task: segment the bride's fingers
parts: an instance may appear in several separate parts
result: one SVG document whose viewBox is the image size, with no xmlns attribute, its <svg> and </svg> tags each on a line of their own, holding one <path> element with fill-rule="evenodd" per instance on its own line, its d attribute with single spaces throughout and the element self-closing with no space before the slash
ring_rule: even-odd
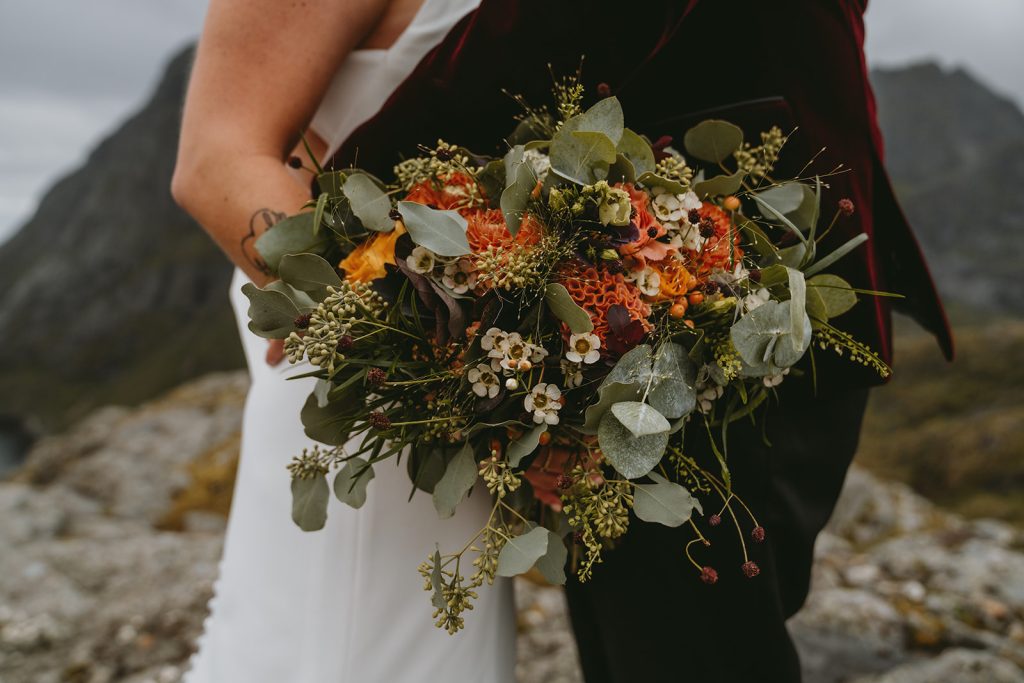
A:
<svg viewBox="0 0 1024 683">
<path fill-rule="evenodd" d="M 266 355 L 266 362 L 273 367 L 280 363 L 284 358 L 284 340 L 274 339 L 276 340 L 270 340 Z"/>
</svg>

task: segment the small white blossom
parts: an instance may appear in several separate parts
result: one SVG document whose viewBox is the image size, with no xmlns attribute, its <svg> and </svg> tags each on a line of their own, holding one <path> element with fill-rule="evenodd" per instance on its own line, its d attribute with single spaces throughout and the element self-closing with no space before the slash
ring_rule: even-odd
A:
<svg viewBox="0 0 1024 683">
<path fill-rule="evenodd" d="M 577 363 L 591 364 L 597 362 L 600 358 L 600 339 L 596 334 L 590 333 L 583 333 L 579 334 L 572 334 L 569 339 L 568 348 L 565 354 L 565 358 L 570 362 Z"/>
<path fill-rule="evenodd" d="M 513 332 L 508 335 L 504 345 L 503 352 L 498 360 L 497 365 L 502 369 L 508 371 L 514 371 L 518 370 L 522 361 L 529 361 L 533 353 L 533 345 L 523 339 L 519 333 Z M 492 350 L 491 357 L 495 356 Z"/>
<path fill-rule="evenodd" d="M 500 385 L 498 377 L 487 364 L 479 364 L 475 367 L 470 369 L 467 373 L 467 379 L 471 383 L 473 392 L 478 396 L 483 397 L 492 398 L 496 396 L 500 389 Z"/>
<path fill-rule="evenodd" d="M 681 245 L 684 249 L 696 252 L 701 250 L 706 240 L 701 234 L 698 226 L 686 222 L 682 224 L 680 235 Z"/>
<path fill-rule="evenodd" d="M 561 408 L 561 391 L 557 385 L 546 383 L 538 383 L 524 399 L 524 406 L 527 411 L 533 413 L 534 422 L 538 424 L 545 423 L 551 425 L 558 424 L 559 420 L 558 412 Z"/>
<path fill-rule="evenodd" d="M 491 327 L 485 333 L 481 339 L 481 347 L 484 351 L 488 351 L 488 357 L 500 357 L 504 355 L 505 348 L 507 347 L 508 333 L 496 327 Z"/>
<path fill-rule="evenodd" d="M 640 270 L 631 271 L 626 275 L 627 279 L 635 283 L 638 288 L 644 295 L 651 296 L 657 296 L 660 292 L 660 275 L 648 266 Z"/>
<path fill-rule="evenodd" d="M 743 310 L 748 313 L 754 310 L 770 300 L 770 291 L 766 288 L 760 288 L 748 294 L 742 299 Z"/>
<path fill-rule="evenodd" d="M 567 388 L 576 388 L 582 385 L 584 379 L 580 363 L 576 362 L 572 362 L 562 358 L 560 365 L 564 378 L 564 382 Z"/>
<path fill-rule="evenodd" d="M 682 210 L 688 215 L 689 211 L 700 209 L 703 204 L 696 193 L 692 191 L 689 191 L 682 195 L 677 195 L 680 201 Z"/>
<path fill-rule="evenodd" d="M 428 249 L 422 246 L 416 246 L 412 251 L 406 262 L 410 270 L 419 274 L 428 274 L 432 272 L 435 266 L 435 254 Z"/>
<path fill-rule="evenodd" d="M 468 259 L 461 259 L 445 266 L 442 282 L 456 294 L 464 294 L 476 285 L 476 274 L 472 262 Z"/>
<path fill-rule="evenodd" d="M 686 212 L 682 206 L 681 195 L 677 195 L 666 193 L 656 195 L 651 204 L 655 216 L 661 221 L 679 221 L 685 216 Z"/>
</svg>

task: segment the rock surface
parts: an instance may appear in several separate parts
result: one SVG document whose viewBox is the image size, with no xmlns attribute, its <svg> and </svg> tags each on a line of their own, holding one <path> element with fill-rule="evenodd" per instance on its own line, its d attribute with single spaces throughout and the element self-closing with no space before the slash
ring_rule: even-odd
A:
<svg viewBox="0 0 1024 683">
<path fill-rule="evenodd" d="M 206 376 L 136 410 L 108 408 L 95 413 L 65 435 L 41 440 L 14 479 L 0 483 L 0 678 L 5 683 L 107 682 L 172 683 L 179 680 L 203 619 L 220 550 L 223 522 L 246 380 L 242 373 Z M 1024 683 L 1024 536 L 1017 528 L 992 520 L 966 520 L 939 510 L 903 485 L 884 483 L 855 468 L 828 531 L 819 539 L 813 591 L 805 609 L 790 622 L 804 661 L 806 683 L 890 683 L 961 682 Z M 575 683 L 581 681 L 561 591 L 523 581 L 518 587 L 520 643 L 519 679 L 525 683 Z"/>
</svg>

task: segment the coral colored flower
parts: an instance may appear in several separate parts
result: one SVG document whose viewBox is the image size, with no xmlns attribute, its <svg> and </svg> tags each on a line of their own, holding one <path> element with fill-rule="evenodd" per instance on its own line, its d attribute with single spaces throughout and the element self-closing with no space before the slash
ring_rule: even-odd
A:
<svg viewBox="0 0 1024 683">
<path fill-rule="evenodd" d="M 509 233 L 504 216 L 500 210 L 495 209 L 476 210 L 462 214 L 467 218 L 467 237 L 472 253 L 483 253 L 490 247 L 504 248 L 514 244 L 525 245 L 533 245 L 539 241 L 541 234 L 541 224 L 530 213 L 525 216 L 515 237 Z"/>
<path fill-rule="evenodd" d="M 396 265 L 395 254 L 395 245 L 399 237 L 405 233 L 405 228 L 399 223 L 394 230 L 386 233 L 376 233 L 360 244 L 344 259 L 339 263 L 339 267 L 345 272 L 345 278 L 350 282 L 367 282 L 384 277 L 386 273 L 385 264 Z"/>
<path fill-rule="evenodd" d="M 593 265 L 576 262 L 566 267 L 560 274 L 559 282 L 565 286 L 573 300 L 589 314 L 594 324 L 593 332 L 600 340 L 603 348 L 607 348 L 607 341 L 610 330 L 608 319 L 608 313 L 612 306 L 620 305 L 628 312 L 631 319 L 639 321 L 645 331 L 650 331 L 652 326 L 648 319 L 651 313 L 651 307 L 644 302 L 642 294 L 635 284 L 631 283 L 621 273 L 612 273 L 603 267 L 599 269 Z"/>
<path fill-rule="evenodd" d="M 708 219 L 713 226 L 713 234 L 707 237 L 699 251 L 689 251 L 686 255 L 687 264 L 701 281 L 705 281 L 712 271 L 719 270 L 732 272 L 735 264 L 741 262 L 743 253 L 739 246 L 741 234 L 732 227 L 732 221 L 729 215 L 716 205 L 704 201 L 697 211 L 702 219 Z M 730 234 L 732 239 L 730 244 Z"/>
<path fill-rule="evenodd" d="M 618 183 L 615 187 L 625 190 L 629 195 L 634 212 L 633 222 L 639 231 L 637 239 L 619 247 L 618 252 L 634 270 L 642 269 L 649 261 L 661 261 L 676 248 L 658 239 L 666 235 L 666 228 L 658 221 L 650 210 L 648 194 L 644 191 L 638 190 L 630 183 Z"/>
<path fill-rule="evenodd" d="M 697 286 L 698 282 L 697 278 L 689 272 L 683 263 L 674 258 L 650 265 L 650 268 L 659 275 L 659 293 L 656 298 L 660 300 L 679 300 L 683 298 L 693 289 Z"/>
<path fill-rule="evenodd" d="M 471 188 L 476 182 L 466 174 L 457 173 L 452 175 L 441 185 L 432 180 L 427 180 L 414 185 L 409 191 L 405 198 L 406 201 L 427 205 L 440 210 L 465 209 L 469 199 L 472 195 Z"/>
</svg>

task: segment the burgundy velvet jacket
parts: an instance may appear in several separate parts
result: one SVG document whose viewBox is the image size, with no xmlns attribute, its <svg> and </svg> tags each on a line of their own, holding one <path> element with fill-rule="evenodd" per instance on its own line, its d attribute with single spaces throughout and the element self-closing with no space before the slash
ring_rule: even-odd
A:
<svg viewBox="0 0 1024 683">
<path fill-rule="evenodd" d="M 333 168 L 357 165 L 386 177 L 399 155 L 414 155 L 418 144 L 432 145 L 439 137 L 482 153 L 504 153 L 499 143 L 510 133 L 512 118 L 520 109 L 503 90 L 524 95 L 533 104 L 550 102 L 549 64 L 556 75 L 573 73 L 583 55 L 583 80 L 591 94 L 604 82 L 622 102 L 628 126 L 654 139 L 667 133 L 679 141 L 690 126 L 709 116 L 734 121 L 753 136 L 775 124 L 787 132 L 796 129 L 784 152 L 779 177 L 797 173 L 810 158 L 824 148 L 809 172 L 826 173 L 840 164 L 850 171 L 829 177 L 822 212 L 827 218 L 840 198 L 851 198 L 857 212 L 841 220 L 822 246 L 823 254 L 862 231 L 871 239 L 831 269 L 858 287 L 902 294 L 905 299 L 867 298 L 837 322 L 891 362 L 892 355 L 890 306 L 908 314 L 934 334 L 947 358 L 952 358 L 953 344 L 945 314 L 917 243 L 897 203 L 882 163 L 882 142 L 863 55 L 863 13 L 867 0 L 645 0 L 633 3 L 608 0 L 484 0 L 478 9 L 463 19 L 396 90 L 377 115 L 353 132 L 331 161 Z"/>
</svg>

